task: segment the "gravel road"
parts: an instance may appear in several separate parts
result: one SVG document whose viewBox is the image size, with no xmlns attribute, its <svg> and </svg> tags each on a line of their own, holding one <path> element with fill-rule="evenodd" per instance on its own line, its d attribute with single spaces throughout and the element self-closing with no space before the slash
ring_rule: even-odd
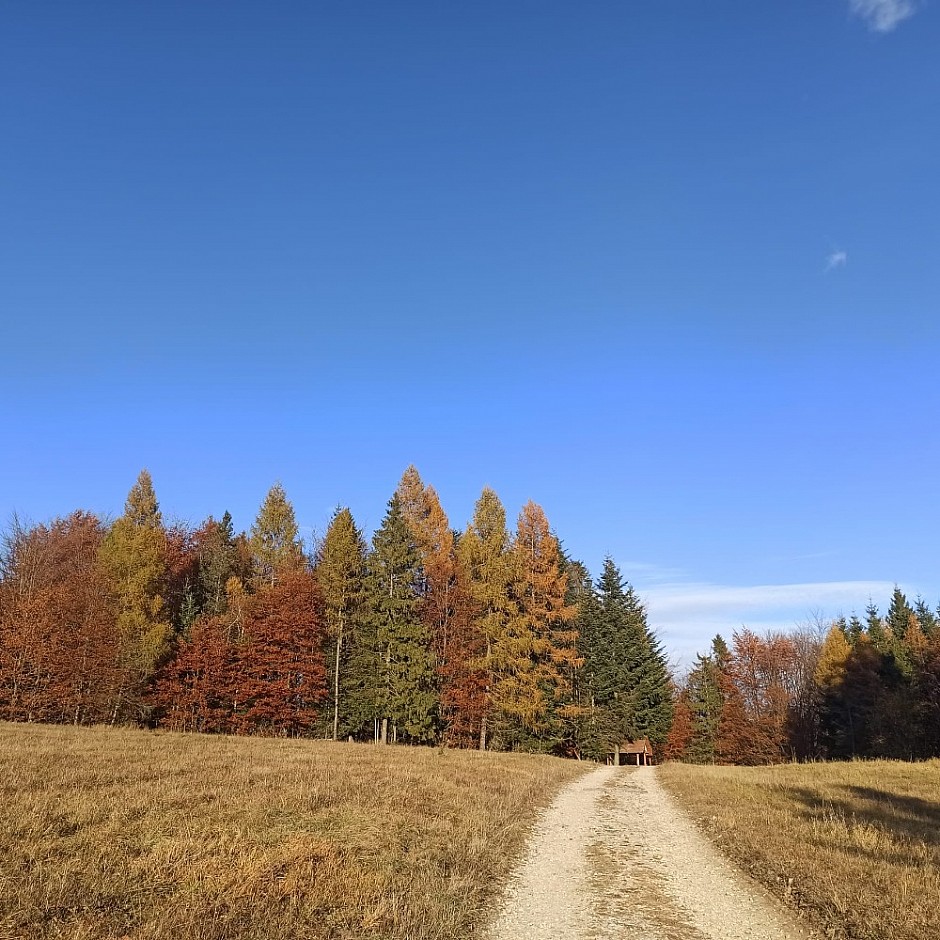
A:
<svg viewBox="0 0 940 940">
<path fill-rule="evenodd" d="M 767 893 L 723 859 L 659 785 L 655 768 L 599 767 L 564 789 L 536 826 L 525 860 L 514 876 L 486 940 L 612 940 L 634 935 L 646 940 L 806 940 L 813 935 Z"/>
</svg>

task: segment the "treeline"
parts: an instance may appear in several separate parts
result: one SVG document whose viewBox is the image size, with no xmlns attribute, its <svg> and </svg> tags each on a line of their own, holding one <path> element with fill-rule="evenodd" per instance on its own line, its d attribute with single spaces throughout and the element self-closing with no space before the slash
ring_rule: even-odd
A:
<svg viewBox="0 0 940 940">
<path fill-rule="evenodd" d="M 759 636 L 746 629 L 734 634 L 730 646 L 718 635 L 708 655 L 700 655 L 676 695 L 675 718 L 665 751 L 670 758 L 702 763 L 761 764 L 789 760 L 871 758 L 921 759 L 940 756 L 940 615 L 918 599 L 912 606 L 900 588 L 895 588 L 886 616 L 870 603 L 863 622 L 856 615 L 827 625 Z"/>
<path fill-rule="evenodd" d="M 649 628 L 643 605 L 609 558 L 596 584 L 583 565 L 566 557 L 540 506 L 529 502 L 511 532 L 497 493 L 484 488 L 466 530 L 454 532 L 434 490 L 410 467 L 389 502 L 383 522 L 368 545 L 348 508 L 337 509 L 322 540 L 309 555 L 303 549 L 293 508 L 279 484 L 270 490 L 249 533 L 236 533 L 230 515 L 208 519 L 196 528 L 164 522 L 150 476 L 145 470 L 131 490 L 123 514 L 109 525 L 83 510 L 43 525 L 12 522 L 0 561 L 0 718 L 19 721 L 136 723 L 187 731 L 324 737 L 388 743 L 427 743 L 600 757 L 621 740 L 646 735 L 659 747 L 665 746 L 672 719 L 672 686 L 662 648 Z"/>
</svg>

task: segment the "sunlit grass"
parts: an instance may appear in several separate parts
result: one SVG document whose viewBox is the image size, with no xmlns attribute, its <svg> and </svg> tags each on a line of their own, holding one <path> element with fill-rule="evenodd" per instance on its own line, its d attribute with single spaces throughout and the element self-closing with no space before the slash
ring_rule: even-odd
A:
<svg viewBox="0 0 940 940">
<path fill-rule="evenodd" d="M 940 934 L 940 760 L 917 764 L 884 761 L 791 765 L 757 768 L 708 767 L 667 764 L 658 770 L 662 780 L 724 850 L 791 903 L 803 907 L 828 928 L 830 935 L 873 940 L 920 940 Z"/>
<path fill-rule="evenodd" d="M 582 772 L 578 763 L 543 757 L 320 742 L 158 734 L 126 729 L 88 729 L 0 724 L 0 937 L 59 938 L 169 938 L 210 940 L 343 937 L 466 938 L 485 917 L 488 905 L 510 869 L 539 806 L 547 804 L 559 786 Z"/>
</svg>

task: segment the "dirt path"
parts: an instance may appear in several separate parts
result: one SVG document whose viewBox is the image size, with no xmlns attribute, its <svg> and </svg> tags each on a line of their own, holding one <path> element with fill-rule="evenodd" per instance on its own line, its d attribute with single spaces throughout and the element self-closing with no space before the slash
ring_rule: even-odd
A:
<svg viewBox="0 0 940 940">
<path fill-rule="evenodd" d="M 760 888 L 722 859 L 659 785 L 654 768 L 601 768 L 589 773 L 564 790 L 536 826 L 525 861 L 516 874 L 487 940 L 612 940 L 630 935 L 645 940 L 799 940 L 813 936 Z"/>
</svg>

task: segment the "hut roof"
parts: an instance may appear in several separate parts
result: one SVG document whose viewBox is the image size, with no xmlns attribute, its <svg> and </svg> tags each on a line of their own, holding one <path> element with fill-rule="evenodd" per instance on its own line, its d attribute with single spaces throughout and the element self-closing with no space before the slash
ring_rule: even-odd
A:
<svg viewBox="0 0 940 940">
<path fill-rule="evenodd" d="M 631 741 L 621 744 L 620 749 L 621 753 L 642 753 L 651 752 L 652 748 L 648 739 L 645 737 L 636 741 Z"/>
</svg>

